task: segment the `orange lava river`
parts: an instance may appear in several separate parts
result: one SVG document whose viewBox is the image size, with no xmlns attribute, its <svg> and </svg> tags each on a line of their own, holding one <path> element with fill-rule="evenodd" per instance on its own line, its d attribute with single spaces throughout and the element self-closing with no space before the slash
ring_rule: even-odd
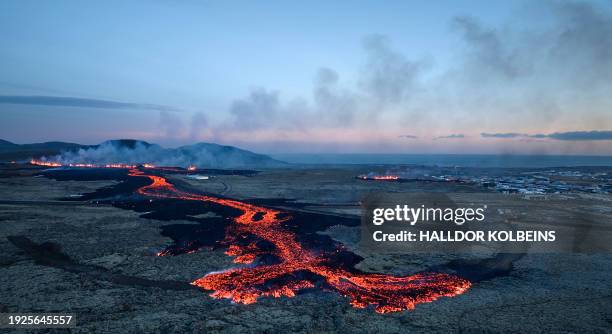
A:
<svg viewBox="0 0 612 334">
<path fill-rule="evenodd" d="M 208 274 L 196 280 L 192 284 L 212 292 L 211 297 L 232 299 L 235 303 L 253 304 L 261 297 L 294 297 L 299 290 L 317 287 L 317 280 L 308 277 L 316 276 L 322 280 L 324 289 L 335 291 L 348 298 L 352 307 L 363 308 L 372 305 L 377 313 L 385 313 L 413 309 L 416 304 L 433 301 L 440 297 L 451 297 L 461 294 L 471 286 L 470 282 L 457 276 L 440 273 L 421 273 L 410 276 L 400 277 L 390 275 L 354 272 L 332 266 L 325 253 L 307 249 L 297 240 L 295 233 L 286 228 L 284 223 L 291 219 L 286 212 L 233 200 L 201 195 L 180 190 L 161 176 L 154 175 L 135 168 L 130 170 L 129 176 L 149 178 L 151 183 L 138 189 L 138 194 L 151 198 L 156 198 L 211 202 L 238 210 L 242 213 L 233 219 L 233 223 L 228 230 L 224 241 L 228 246 L 227 254 L 234 257 L 234 262 L 251 265 Z M 236 241 L 237 236 L 246 234 L 252 235 L 273 245 L 272 254 L 280 260 L 274 264 L 252 265 L 262 251 L 254 244 L 244 245 Z"/>
</svg>

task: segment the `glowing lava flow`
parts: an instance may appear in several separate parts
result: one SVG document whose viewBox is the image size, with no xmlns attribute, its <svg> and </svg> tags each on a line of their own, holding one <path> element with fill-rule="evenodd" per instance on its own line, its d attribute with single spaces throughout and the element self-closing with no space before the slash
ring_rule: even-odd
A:
<svg viewBox="0 0 612 334">
<path fill-rule="evenodd" d="M 416 304 L 433 301 L 442 296 L 451 297 L 461 294 L 471 286 L 470 282 L 453 275 L 438 273 L 423 273 L 405 277 L 398 277 L 389 275 L 352 272 L 342 268 L 335 268 L 329 261 L 329 254 L 305 249 L 296 239 L 296 235 L 287 229 L 283 224 L 291 218 L 276 210 L 244 203 L 239 201 L 189 193 L 177 189 L 163 177 L 149 174 L 137 169 L 131 169 L 129 176 L 145 177 L 151 180 L 151 184 L 140 188 L 136 191 L 143 196 L 159 198 L 212 202 L 239 210 L 241 214 L 234 219 L 234 223 L 227 232 L 225 242 L 229 244 L 227 254 L 235 257 L 234 261 L 238 263 L 251 263 L 260 255 L 264 253 L 271 254 L 278 258 L 278 263 L 231 269 L 221 272 L 211 273 L 191 283 L 206 290 L 213 290 L 212 297 L 219 298 L 227 298 L 239 303 L 249 304 L 256 302 L 260 296 L 281 297 L 292 297 L 300 290 L 314 287 L 321 281 L 323 288 L 334 290 L 349 298 L 351 305 L 360 309 L 372 304 L 379 313 L 395 312 L 414 308 Z M 272 250 L 263 250 L 255 243 L 241 244 L 239 237 L 253 236 L 274 246 Z"/>
<path fill-rule="evenodd" d="M 60 167 L 63 165 L 57 162 L 51 162 L 36 160 L 35 161 L 34 159 L 30 161 L 30 164 L 39 166 L 54 167 Z"/>
<path fill-rule="evenodd" d="M 387 175 L 385 176 L 375 176 L 371 179 L 378 180 L 398 180 L 399 178 L 399 176 Z"/>
<path fill-rule="evenodd" d="M 371 176 L 362 175 L 357 177 L 360 179 L 367 180 L 390 181 L 400 180 L 399 179 L 401 178 L 399 176 L 393 175 L 372 176 Z"/>
<path fill-rule="evenodd" d="M 120 163 L 112 163 L 100 165 L 96 164 L 88 163 L 75 163 L 63 164 L 59 162 L 36 160 L 32 159 L 29 163 L 33 165 L 39 166 L 52 167 L 65 167 L 88 168 L 109 168 L 128 169 L 135 168 L 138 166 L 136 165 Z M 145 168 L 149 168 L 146 165 L 148 164 L 145 164 Z M 151 169 L 155 167 L 150 167 Z"/>
</svg>

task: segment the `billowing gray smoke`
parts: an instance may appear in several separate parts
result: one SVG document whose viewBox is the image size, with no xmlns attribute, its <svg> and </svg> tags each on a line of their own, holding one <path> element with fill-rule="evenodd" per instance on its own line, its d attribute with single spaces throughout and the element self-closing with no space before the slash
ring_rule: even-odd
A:
<svg viewBox="0 0 612 334">
<path fill-rule="evenodd" d="M 111 140 L 95 146 L 84 147 L 76 151 L 66 151 L 54 157 L 46 157 L 50 161 L 57 161 L 63 164 L 78 163 L 103 164 L 115 163 L 134 164 L 153 164 L 159 166 L 166 166 L 187 167 L 192 165 L 202 168 L 255 168 L 278 167 L 285 165 L 285 163 L 271 158 L 267 156 L 229 146 L 225 146 L 209 143 L 201 143 L 172 149 L 164 148 L 158 145 L 136 140 Z"/>
</svg>

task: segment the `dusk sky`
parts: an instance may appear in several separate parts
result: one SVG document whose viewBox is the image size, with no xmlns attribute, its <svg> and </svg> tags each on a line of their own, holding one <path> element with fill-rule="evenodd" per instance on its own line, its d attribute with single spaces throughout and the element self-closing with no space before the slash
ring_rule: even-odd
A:
<svg viewBox="0 0 612 334">
<path fill-rule="evenodd" d="M 115 138 L 137 138 L 170 147 L 202 141 L 228 144 L 265 153 L 333 152 L 390 153 L 501 153 L 612 154 L 612 2 L 526 1 L 285 1 L 14 1 L 0 1 L 0 138 L 18 143 L 65 141 L 92 144 Z"/>
</svg>

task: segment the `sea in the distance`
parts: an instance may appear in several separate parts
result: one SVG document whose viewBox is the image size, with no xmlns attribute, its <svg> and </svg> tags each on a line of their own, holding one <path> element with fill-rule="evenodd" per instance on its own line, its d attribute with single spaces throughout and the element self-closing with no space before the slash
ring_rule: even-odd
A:
<svg viewBox="0 0 612 334">
<path fill-rule="evenodd" d="M 290 163 L 299 164 L 310 164 L 333 165 L 355 164 L 386 165 L 410 164 L 432 166 L 445 166 L 499 168 L 536 168 L 559 167 L 598 166 L 612 166 L 612 156 L 588 156 L 566 155 L 489 155 L 467 154 L 272 154 L 273 158 Z"/>
</svg>

